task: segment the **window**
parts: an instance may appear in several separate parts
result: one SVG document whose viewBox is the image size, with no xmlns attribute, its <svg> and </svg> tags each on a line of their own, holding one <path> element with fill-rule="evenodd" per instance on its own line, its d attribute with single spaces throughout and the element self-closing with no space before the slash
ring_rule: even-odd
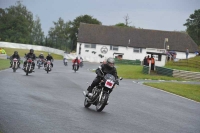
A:
<svg viewBox="0 0 200 133">
<path fill-rule="evenodd" d="M 142 53 L 142 48 L 133 48 L 133 52 L 136 53 Z"/>
<path fill-rule="evenodd" d="M 96 44 L 91 44 L 91 48 L 95 48 L 96 50 Z"/>
<path fill-rule="evenodd" d="M 85 44 L 85 48 L 90 48 L 90 44 Z"/>
<path fill-rule="evenodd" d="M 114 46 L 110 45 L 110 50 L 118 51 L 118 46 Z"/>
<path fill-rule="evenodd" d="M 87 48 L 91 48 L 96 49 L 96 44 L 85 44 L 84 47 Z"/>
</svg>

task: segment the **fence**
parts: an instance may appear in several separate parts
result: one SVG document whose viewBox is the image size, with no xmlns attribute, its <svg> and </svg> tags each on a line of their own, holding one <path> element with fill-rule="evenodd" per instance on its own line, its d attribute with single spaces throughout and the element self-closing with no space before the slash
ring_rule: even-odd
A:
<svg viewBox="0 0 200 133">
<path fill-rule="evenodd" d="M 131 60 L 119 59 L 115 58 L 115 63 L 117 64 L 121 64 L 134 65 L 141 65 L 141 61 L 139 60 Z"/>
</svg>

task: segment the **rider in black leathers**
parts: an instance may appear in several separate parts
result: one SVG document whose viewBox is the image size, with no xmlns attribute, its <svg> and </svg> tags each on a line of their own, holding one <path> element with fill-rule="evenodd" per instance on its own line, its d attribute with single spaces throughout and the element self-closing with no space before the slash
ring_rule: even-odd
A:
<svg viewBox="0 0 200 133">
<path fill-rule="evenodd" d="M 25 59 L 26 57 L 26 61 L 24 62 L 23 69 L 24 69 L 27 63 L 27 61 L 30 57 L 33 61 L 37 58 L 36 57 L 34 53 L 34 50 L 32 49 L 30 49 L 30 51 L 27 55 L 26 53 Z M 32 65 L 32 70 L 34 73 L 35 64 L 36 63 L 32 62 L 33 67 Z"/>
<path fill-rule="evenodd" d="M 53 58 L 49 52 L 47 58 L 46 56 L 46 61 L 51 61 L 51 65 L 53 68 L 53 63 L 52 63 L 54 59 Z M 45 62 L 44 65 L 45 68 L 47 63 L 47 62 Z"/>
<path fill-rule="evenodd" d="M 20 69 L 20 56 L 19 56 L 17 51 L 14 51 L 14 53 L 11 57 L 10 55 L 10 69 L 12 66 L 13 60 L 14 58 L 18 59 L 18 66 Z"/>
<path fill-rule="evenodd" d="M 43 62 L 44 56 L 42 52 L 39 56 L 39 59 L 43 59 L 42 60 L 42 64 Z M 39 61 L 38 59 L 37 63 L 38 65 Z"/>
<path fill-rule="evenodd" d="M 92 84 L 88 87 L 87 91 L 88 91 L 87 95 L 90 93 L 92 93 L 93 88 L 99 84 L 104 75 L 108 74 L 112 74 L 116 79 L 118 79 L 117 72 L 116 68 L 114 66 L 114 62 L 115 62 L 113 58 L 109 58 L 108 57 L 107 62 L 106 64 L 102 64 L 101 67 L 101 71 L 100 68 L 96 69 L 96 71 L 97 77 L 93 80 Z M 103 75 L 102 73 L 103 71 Z"/>
<path fill-rule="evenodd" d="M 42 52 L 39 56 L 40 59 L 44 59 L 44 56 Z"/>
</svg>

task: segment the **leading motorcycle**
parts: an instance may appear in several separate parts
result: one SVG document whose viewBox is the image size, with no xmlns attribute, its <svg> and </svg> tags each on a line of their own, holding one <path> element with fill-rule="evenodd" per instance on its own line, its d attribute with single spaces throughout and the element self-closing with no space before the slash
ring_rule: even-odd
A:
<svg viewBox="0 0 200 133">
<path fill-rule="evenodd" d="M 87 108 L 91 106 L 92 104 L 96 106 L 96 111 L 100 112 L 104 109 L 107 104 L 108 106 L 108 102 L 109 96 L 115 86 L 115 85 L 119 85 L 119 83 L 118 79 L 114 79 L 116 78 L 111 74 L 106 74 L 103 78 L 101 82 L 100 82 L 98 86 L 94 87 L 92 91 L 92 95 L 89 95 L 87 96 L 85 91 L 83 91 L 84 97 L 85 95 L 84 106 Z M 122 78 L 118 78 L 121 80 L 122 80 Z"/>
</svg>

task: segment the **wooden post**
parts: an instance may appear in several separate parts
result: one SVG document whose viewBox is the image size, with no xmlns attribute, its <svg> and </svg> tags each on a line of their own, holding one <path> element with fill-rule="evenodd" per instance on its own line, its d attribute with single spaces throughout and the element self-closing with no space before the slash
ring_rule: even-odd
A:
<svg viewBox="0 0 200 133">
<path fill-rule="evenodd" d="M 151 60 L 149 60 L 149 70 L 148 74 L 150 74 L 151 68 Z"/>
</svg>

